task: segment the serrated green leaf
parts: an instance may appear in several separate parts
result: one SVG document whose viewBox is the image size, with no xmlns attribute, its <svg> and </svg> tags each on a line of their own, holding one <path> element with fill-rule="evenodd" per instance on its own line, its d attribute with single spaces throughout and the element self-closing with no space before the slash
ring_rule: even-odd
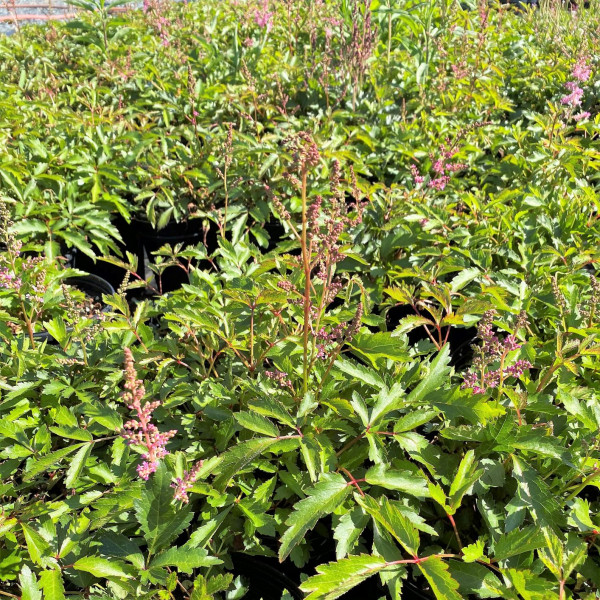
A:
<svg viewBox="0 0 600 600">
<path fill-rule="evenodd" d="M 365 496 L 358 499 L 359 504 L 384 528 L 400 543 L 411 556 L 417 556 L 419 547 L 419 535 L 418 531 L 409 520 L 384 495 L 377 500 L 369 496 Z"/>
<path fill-rule="evenodd" d="M 361 554 L 316 567 L 319 575 L 312 576 L 301 584 L 301 590 L 310 593 L 305 600 L 335 600 L 366 579 L 388 567 L 387 563 L 383 557 Z"/>
<path fill-rule="evenodd" d="M 150 564 L 150 568 L 155 567 L 174 566 L 180 571 L 189 574 L 196 568 L 221 564 L 223 561 L 215 557 L 209 556 L 207 551 L 201 548 L 191 548 L 182 547 L 178 548 L 171 548 L 163 552 L 155 557 Z"/>
<path fill-rule="evenodd" d="M 67 338 L 67 330 L 65 322 L 62 318 L 56 317 L 50 321 L 44 323 L 44 327 L 53 338 L 62 346 Z"/>
<path fill-rule="evenodd" d="M 281 547 L 279 553 L 280 562 L 284 560 L 292 550 L 303 538 L 307 531 L 313 528 L 319 519 L 337 509 L 351 492 L 351 487 L 345 479 L 338 473 L 327 473 L 321 475 L 320 481 L 313 487 L 306 491 L 307 497 L 296 503 L 293 511 L 286 520 L 287 529 L 281 539 Z"/>
<path fill-rule="evenodd" d="M 229 573 L 220 574 L 210 578 L 207 583 L 206 588 L 208 594 L 215 594 L 221 591 L 227 590 L 233 579 L 233 574 Z"/>
<path fill-rule="evenodd" d="M 254 438 L 245 442 L 239 443 L 223 455 L 223 459 L 219 465 L 219 475 L 214 481 L 214 487 L 221 492 L 224 491 L 232 477 L 270 447 L 279 441 L 278 438 Z"/>
<path fill-rule="evenodd" d="M 367 524 L 371 518 L 359 506 L 355 506 L 353 509 L 345 513 L 340 519 L 333 532 L 333 538 L 337 541 L 336 548 L 336 559 L 339 560 L 350 554 Z"/>
<path fill-rule="evenodd" d="M 145 564 L 144 557 L 138 545 L 131 539 L 122 534 L 109 531 L 100 536 L 101 548 L 101 553 L 105 555 L 126 559 L 139 569 L 143 569 Z"/>
<path fill-rule="evenodd" d="M 142 496 L 134 501 L 135 513 L 148 543 L 148 549 L 150 553 L 154 553 L 158 550 L 166 546 L 184 530 L 192 519 L 189 505 L 185 505 L 180 508 L 176 508 L 173 503 L 173 490 L 170 485 L 171 479 L 165 466 L 161 463 L 158 469 L 148 481 Z"/>
<path fill-rule="evenodd" d="M 412 430 L 428 422 L 439 414 L 439 411 L 435 410 L 415 410 L 399 418 L 394 425 L 394 432 L 399 433 Z"/>
<path fill-rule="evenodd" d="M 459 274 L 454 277 L 450 283 L 450 285 L 452 292 L 458 292 L 463 288 L 469 283 L 475 279 L 480 275 L 480 270 L 474 266 L 473 268 L 463 269 Z"/>
<path fill-rule="evenodd" d="M 87 556 L 76 561 L 73 565 L 74 569 L 87 572 L 98 578 L 105 578 L 111 580 L 125 578 L 125 579 L 132 578 L 135 572 L 133 568 L 120 561 L 113 559 L 108 559 L 97 556 Z"/>
<path fill-rule="evenodd" d="M 571 574 L 575 568 L 579 567 L 583 561 L 588 557 L 588 546 L 584 541 L 578 538 L 576 534 L 569 532 L 566 543 L 563 546 L 563 556 L 562 575 L 565 579 L 571 576 Z"/>
<path fill-rule="evenodd" d="M 64 448 L 60 449 L 47 455 L 36 461 L 32 462 L 26 470 L 23 479 L 25 481 L 29 481 L 37 475 L 47 470 L 55 465 L 68 455 L 71 454 L 87 444 L 77 444 Z"/>
<path fill-rule="evenodd" d="M 463 600 L 461 596 L 458 592 L 459 583 L 453 579 L 448 570 L 448 565 L 437 556 L 419 563 L 418 563 L 418 568 L 428 581 L 431 588 L 438 600 Z"/>
<path fill-rule="evenodd" d="M 474 461 L 474 451 L 469 449 L 462 458 L 450 488 L 449 493 L 449 503 L 452 514 L 458 509 L 462 501 L 463 496 L 482 474 L 484 470 L 478 469 Z"/>
<path fill-rule="evenodd" d="M 276 425 L 274 424 L 261 414 L 252 413 L 244 411 L 239 412 L 234 414 L 234 417 L 242 427 L 261 434 L 273 437 L 279 437 L 279 431 Z"/>
<path fill-rule="evenodd" d="M 552 457 L 561 460 L 565 460 L 566 451 L 557 439 L 543 434 L 542 432 L 534 432 L 525 436 L 520 436 L 511 443 L 512 448 L 528 451 L 534 454 Z"/>
<path fill-rule="evenodd" d="M 368 484 L 377 485 L 386 489 L 397 490 L 416 497 L 423 498 L 430 497 L 429 482 L 425 476 L 417 474 L 411 471 L 400 471 L 386 468 L 386 465 L 375 465 L 366 471 L 365 478 Z"/>
<path fill-rule="evenodd" d="M 65 486 L 70 489 L 75 487 L 77 480 L 81 473 L 84 467 L 86 462 L 90 455 L 92 450 L 92 444 L 88 443 L 79 449 L 72 461 L 67 472 L 65 482 Z"/>
<path fill-rule="evenodd" d="M 599 529 L 592 520 L 590 514 L 591 507 L 589 501 L 579 498 L 574 498 L 572 502 L 569 518 L 569 525 L 576 527 L 580 531 L 587 532 Z"/>
<path fill-rule="evenodd" d="M 496 542 L 494 546 L 494 557 L 497 562 L 519 554 L 530 552 L 536 549 L 546 547 L 546 541 L 542 531 L 539 527 L 530 525 L 520 530 L 515 529 L 506 534 L 503 534 Z"/>
<path fill-rule="evenodd" d="M 232 507 L 228 506 L 216 516 L 205 523 L 191 534 L 189 541 L 186 543 L 186 547 L 193 548 L 197 547 L 202 548 L 209 542 L 230 511 Z"/>
<path fill-rule="evenodd" d="M 374 369 L 370 369 L 360 364 L 344 359 L 338 358 L 335 363 L 335 368 L 344 373 L 370 386 L 380 389 L 382 389 L 386 387 L 384 382 Z"/>
<path fill-rule="evenodd" d="M 406 395 L 404 387 L 401 383 L 395 383 L 390 390 L 385 388 L 380 391 L 375 404 L 371 410 L 369 416 L 369 424 L 372 428 L 376 424 L 378 420 L 384 417 L 389 413 L 401 407 L 404 403 L 406 399 Z"/>
<path fill-rule="evenodd" d="M 57 570 L 48 570 L 40 573 L 40 586 L 44 594 L 44 600 L 65 600 L 64 588 L 61 571 Z"/>
<path fill-rule="evenodd" d="M 21 526 L 25 539 L 29 555 L 33 562 L 38 565 L 42 565 L 42 558 L 49 553 L 50 548 L 48 542 L 34 529 L 23 522 Z"/>
<path fill-rule="evenodd" d="M 355 352 L 367 358 L 375 368 L 378 359 L 390 359 L 397 362 L 406 362 L 410 361 L 410 356 L 406 348 L 405 341 L 399 337 L 395 337 L 389 332 L 379 332 L 375 333 L 357 334 L 349 345 Z"/>
<path fill-rule="evenodd" d="M 49 430 L 59 436 L 68 439 L 72 439 L 80 441 L 91 441 L 93 437 L 90 432 L 79 427 L 73 426 L 62 426 L 58 427 L 49 427 Z"/>
<path fill-rule="evenodd" d="M 387 287 L 389 288 L 384 288 L 384 292 L 399 303 L 402 304 L 408 305 L 412 304 L 413 300 L 412 296 L 405 288 L 393 287 L 395 288 Z"/>
<path fill-rule="evenodd" d="M 42 596 L 36 575 L 31 570 L 28 565 L 24 565 L 19 576 L 19 581 L 21 588 L 21 600 L 41 600 Z"/>
<path fill-rule="evenodd" d="M 445 344 L 431 363 L 428 373 L 412 392 L 408 396 L 406 400 L 406 405 L 410 405 L 419 403 L 429 394 L 442 388 L 444 383 L 449 381 L 450 367 L 449 368 L 450 354 L 450 348 L 449 343 Z"/>
<path fill-rule="evenodd" d="M 506 597 L 504 594 L 504 587 L 498 578 L 491 570 L 480 564 L 474 563 L 467 563 L 454 560 L 449 561 L 449 571 L 451 575 L 459 584 L 459 593 L 464 597 L 470 597 L 470 595 L 475 595 L 480 598 L 489 598 Z"/>
<path fill-rule="evenodd" d="M 293 418 L 283 404 L 276 399 L 267 397 L 251 401 L 247 404 L 249 409 L 265 416 L 274 418 L 292 428 L 294 427 L 294 420 Z"/>
<path fill-rule="evenodd" d="M 547 485 L 540 477 L 537 472 L 523 461 L 513 455 L 513 476 L 518 483 L 517 496 L 530 511 L 536 523 L 544 527 L 557 527 L 559 520 L 558 515 L 560 507 L 555 497 L 549 489 Z"/>
<path fill-rule="evenodd" d="M 553 582 L 541 577 L 529 570 L 506 569 L 503 574 L 508 577 L 513 586 L 519 594 L 525 600 L 558 600 L 558 595 L 554 588 Z"/>
<path fill-rule="evenodd" d="M 24 428 L 16 424 L 5 421 L 0 421 L 0 436 L 17 441 L 20 444 L 27 449 L 31 449 L 30 442 L 25 432 Z"/>
<path fill-rule="evenodd" d="M 398 326 L 394 330 L 394 335 L 404 334 L 409 332 L 417 328 L 426 325 L 433 326 L 434 328 L 435 324 L 432 320 L 422 316 L 414 315 L 409 315 L 400 320 Z"/>
</svg>

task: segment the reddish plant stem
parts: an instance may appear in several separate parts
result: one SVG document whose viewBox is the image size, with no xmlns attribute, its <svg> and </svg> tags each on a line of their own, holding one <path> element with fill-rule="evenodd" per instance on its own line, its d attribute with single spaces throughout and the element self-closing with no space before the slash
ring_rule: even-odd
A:
<svg viewBox="0 0 600 600">
<path fill-rule="evenodd" d="M 460 536 L 454 519 L 453 515 L 447 513 L 447 516 L 453 528 L 457 541 L 459 548 L 462 553 L 462 544 Z"/>
<path fill-rule="evenodd" d="M 356 479 L 348 470 L 343 467 L 340 467 L 340 471 L 341 469 L 350 479 L 350 481 L 346 483 L 348 484 L 346 485 L 352 485 L 356 487 L 360 494 L 364 497 L 365 495 L 361 488 L 359 484 L 360 482 L 364 482 L 367 480 L 365 479 Z"/>
</svg>

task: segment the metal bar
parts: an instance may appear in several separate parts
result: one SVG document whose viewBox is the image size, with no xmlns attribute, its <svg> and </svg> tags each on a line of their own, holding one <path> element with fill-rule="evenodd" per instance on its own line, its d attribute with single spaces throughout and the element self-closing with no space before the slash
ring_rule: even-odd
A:
<svg viewBox="0 0 600 600">
<path fill-rule="evenodd" d="M 81 13 L 64 13 L 59 15 L 49 15 L 27 14 L 20 14 L 12 16 L 0 16 L 0 22 L 8 22 L 32 20 L 43 21 L 67 19 L 77 17 Z M 127 7 L 115 7 L 109 10 L 110 13 L 125 12 L 130 9 Z"/>
</svg>

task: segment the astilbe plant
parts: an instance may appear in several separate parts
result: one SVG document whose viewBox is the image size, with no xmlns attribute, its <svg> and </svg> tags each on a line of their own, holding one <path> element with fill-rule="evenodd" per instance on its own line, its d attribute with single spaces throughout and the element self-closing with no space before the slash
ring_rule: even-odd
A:
<svg viewBox="0 0 600 600">
<path fill-rule="evenodd" d="M 273 26 L 273 22 L 274 12 L 269 9 L 269 0 L 261 0 L 260 4 L 255 10 L 253 16 L 254 23 L 260 27 L 265 29 L 267 33 L 270 32 Z"/>
<path fill-rule="evenodd" d="M 481 345 L 475 347 L 475 356 L 472 367 L 465 375 L 462 387 L 472 389 L 474 394 L 483 394 L 495 388 L 502 388 L 504 381 L 510 377 L 519 378 L 525 370 L 531 368 L 531 363 L 527 360 L 520 359 L 511 364 L 507 364 L 508 354 L 519 349 L 521 345 L 515 334 L 526 326 L 526 313 L 522 312 L 517 319 L 514 329 L 514 334 L 509 334 L 501 340 L 495 333 L 493 327 L 493 320 L 497 313 L 493 310 L 489 310 L 483 316 L 478 325 L 477 337 L 481 341 Z"/>
<path fill-rule="evenodd" d="M 184 477 L 178 478 L 170 485 L 174 490 L 174 499 L 181 501 L 186 504 L 189 502 L 188 492 L 192 487 L 198 476 L 201 468 L 203 467 L 204 461 L 200 460 L 188 471 L 184 471 L 183 476 Z"/>
<path fill-rule="evenodd" d="M 584 95 L 584 90 L 579 83 L 584 83 L 588 81 L 591 75 L 591 69 L 587 57 L 580 56 L 574 66 L 571 73 L 573 80 L 567 82 L 565 86 L 570 93 L 561 98 L 561 103 L 567 107 L 569 113 L 576 122 L 590 117 L 590 112 L 586 111 L 582 111 L 573 115 L 574 110 L 582 104 L 582 99 Z"/>
<path fill-rule="evenodd" d="M 292 282 L 285 279 L 279 282 L 278 286 L 290 294 L 290 303 L 302 306 L 303 383 L 302 390 L 304 396 L 308 388 L 310 373 L 317 361 L 328 359 L 327 373 L 345 343 L 349 342 L 359 330 L 364 306 L 359 302 L 352 322 L 337 323 L 331 327 L 324 325 L 327 308 L 350 282 L 336 275 L 336 266 L 345 258 L 343 236 L 361 221 L 364 205 L 354 172 L 350 169 L 350 186 L 353 202 L 348 206 L 345 201 L 340 164 L 336 160 L 332 163 L 328 198 L 318 195 L 309 201 L 308 179 L 310 173 L 322 160 L 316 142 L 307 132 L 301 132 L 288 140 L 292 151 L 293 163 L 285 178 L 300 194 L 302 205 L 302 223 L 298 229 L 293 223 L 291 215 L 278 197 L 269 190 L 273 204 L 280 218 L 286 222 L 301 246 L 301 255 L 297 260 L 303 275 L 303 289 L 299 290 Z M 281 376 L 272 376 L 281 383 L 289 381 Z"/>
<path fill-rule="evenodd" d="M 35 346 L 34 327 L 42 313 L 42 305 L 47 288 L 46 279 L 47 274 L 42 257 L 23 257 L 21 253 L 22 244 L 11 231 L 12 223 L 9 210 L 5 204 L 0 201 L 0 243 L 5 246 L 5 254 L 0 255 L 0 288 L 6 290 L 15 300 L 18 307 L 18 315 L 24 324 L 32 346 Z M 12 328 L 19 329 L 16 324 L 12 322 Z"/>
<path fill-rule="evenodd" d="M 132 352 L 128 347 L 124 349 L 125 365 L 124 371 L 125 379 L 124 387 L 126 391 L 122 393 L 122 398 L 130 410 L 135 411 L 136 417 L 125 423 L 122 435 L 129 445 L 141 445 L 144 449 L 142 456 L 144 460 L 137 468 L 138 475 L 145 480 L 157 470 L 160 460 L 169 453 L 165 448 L 169 440 L 177 434 L 177 429 L 161 433 L 151 420 L 154 410 L 160 406 L 160 401 L 142 402 L 146 393 L 142 380 L 138 379 Z"/>
<path fill-rule="evenodd" d="M 426 187 L 439 191 L 443 191 L 450 181 L 451 175 L 468 167 L 463 163 L 453 162 L 453 159 L 459 151 L 459 147 L 447 140 L 445 144 L 441 144 L 437 153 L 431 153 L 430 158 L 432 162 L 432 173 L 427 182 Z M 412 164 L 410 168 L 414 183 L 419 186 L 425 183 L 426 177 L 421 173 L 416 165 Z"/>
</svg>

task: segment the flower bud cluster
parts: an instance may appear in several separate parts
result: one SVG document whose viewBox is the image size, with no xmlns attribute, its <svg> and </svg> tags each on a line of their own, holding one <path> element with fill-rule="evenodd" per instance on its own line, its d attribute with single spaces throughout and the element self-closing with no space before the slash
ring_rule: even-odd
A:
<svg viewBox="0 0 600 600">
<path fill-rule="evenodd" d="M 442 144 L 437 155 L 429 154 L 432 161 L 432 170 L 435 175 L 428 180 L 427 187 L 440 191 L 444 190 L 446 186 L 449 182 L 452 174 L 467 167 L 465 163 L 450 162 L 460 149 L 453 145 L 448 147 L 444 144 Z M 425 183 L 425 177 L 419 171 L 416 165 L 413 164 L 409 166 L 415 184 L 418 185 Z"/>
<path fill-rule="evenodd" d="M 503 380 L 509 377 L 520 378 L 523 372 L 532 366 L 529 361 L 520 359 L 510 365 L 504 366 L 504 360 L 508 353 L 520 348 L 521 344 L 515 334 L 527 324 L 525 312 L 521 312 L 515 323 L 514 334 L 508 335 L 501 341 L 493 330 L 493 320 L 496 314 L 494 310 L 485 312 L 479 323 L 477 336 L 482 344 L 475 348 L 476 355 L 471 369 L 465 374 L 463 382 L 462 389 L 472 389 L 474 394 L 482 394 L 491 389 L 497 388 Z"/>
<path fill-rule="evenodd" d="M 267 32 L 270 32 L 273 26 L 273 18 L 275 13 L 269 10 L 269 0 L 262 0 L 261 4 L 254 12 L 253 18 L 256 25 L 262 28 L 266 29 Z"/>
<path fill-rule="evenodd" d="M 194 465 L 190 471 L 185 471 L 183 478 L 176 478 L 175 482 L 171 484 L 171 487 L 175 489 L 174 495 L 174 499 L 181 501 L 187 504 L 190 501 L 187 493 L 196 480 L 204 462 L 201 460 Z"/>
<path fill-rule="evenodd" d="M 289 145 L 293 156 L 293 165 L 291 170 L 301 173 L 308 171 L 309 168 L 317 166 L 320 161 L 320 155 L 318 147 L 310 133 L 304 131 L 300 131 L 285 139 L 284 142 Z"/>
<path fill-rule="evenodd" d="M 142 446 L 146 449 L 142 456 L 144 460 L 137 468 L 138 475 L 145 480 L 157 470 L 160 459 L 167 455 L 166 445 L 171 438 L 176 435 L 177 431 L 173 430 L 161 433 L 151 421 L 153 412 L 162 403 L 155 401 L 142 403 L 146 392 L 142 381 L 137 378 L 133 356 L 130 348 L 125 348 L 124 352 L 125 356 L 125 382 L 122 397 L 129 409 L 136 412 L 136 418 L 132 419 L 125 424 L 121 435 L 128 443 Z"/>
<path fill-rule="evenodd" d="M 565 84 L 566 89 L 571 92 L 561 98 L 561 103 L 572 110 L 581 105 L 584 91 L 578 83 L 584 83 L 588 81 L 591 75 L 591 69 L 585 56 L 583 56 L 578 59 L 571 72 L 573 79 Z M 587 111 L 583 111 L 572 116 L 575 121 L 579 121 L 588 118 L 591 114 Z"/>
<path fill-rule="evenodd" d="M 579 305 L 579 311 L 581 315 L 587 322 L 588 327 L 592 326 L 594 318 L 598 310 L 598 306 L 600 303 L 600 283 L 596 277 L 592 274 L 590 275 L 591 291 L 591 295 L 586 305 Z"/>
<path fill-rule="evenodd" d="M 281 387 L 285 387 L 293 389 L 292 383 L 287 373 L 282 371 L 274 370 L 265 371 L 265 376 L 270 379 L 274 381 Z"/>
</svg>

